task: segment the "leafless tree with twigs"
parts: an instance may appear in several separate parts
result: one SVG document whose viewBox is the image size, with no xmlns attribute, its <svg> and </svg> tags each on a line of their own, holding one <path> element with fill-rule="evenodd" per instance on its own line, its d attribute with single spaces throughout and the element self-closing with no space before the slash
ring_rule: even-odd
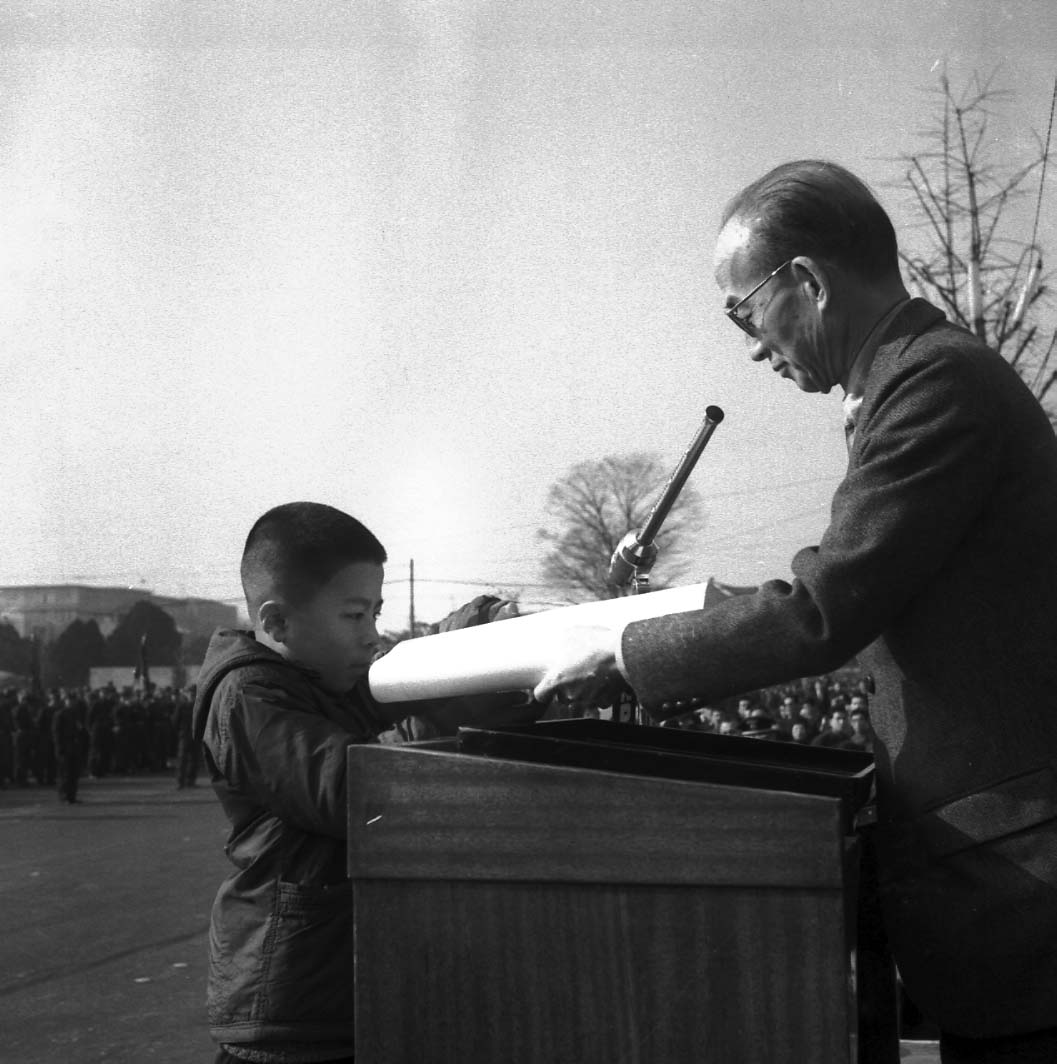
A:
<svg viewBox="0 0 1057 1064">
<path fill-rule="evenodd" d="M 1043 250 L 1036 241 L 1049 142 L 1035 135 L 1036 147 L 1025 160 L 1011 161 L 992 130 L 998 109 L 1011 95 L 974 75 L 966 89 L 956 93 L 945 74 L 937 91 L 940 102 L 933 125 L 921 133 L 930 146 L 899 158 L 905 169 L 900 187 L 908 187 L 922 219 L 923 238 L 916 249 L 900 253 L 912 289 L 941 306 L 952 320 L 968 328 L 1004 356 L 1044 404 L 1057 382 L 1057 331 L 1043 324 L 1041 313 L 1049 303 L 1050 288 L 1043 270 Z M 1025 225 L 1023 204 L 1034 209 L 1034 226 Z"/>
<path fill-rule="evenodd" d="M 573 600 L 614 598 L 626 592 L 607 581 L 610 556 L 627 532 L 641 530 L 669 478 L 657 455 L 639 453 L 580 462 L 550 488 L 546 508 L 551 523 L 537 532 L 538 538 L 551 546 L 542 563 L 543 577 Z M 688 565 L 679 555 L 679 537 L 702 520 L 701 500 L 691 485 L 683 488 L 655 540 L 660 557 L 651 575 L 651 586 L 657 590 L 670 585 L 684 573 Z"/>
</svg>

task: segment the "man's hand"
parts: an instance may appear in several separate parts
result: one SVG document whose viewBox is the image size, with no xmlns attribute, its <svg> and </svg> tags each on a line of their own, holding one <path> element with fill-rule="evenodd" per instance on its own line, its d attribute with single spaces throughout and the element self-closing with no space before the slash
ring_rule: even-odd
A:
<svg viewBox="0 0 1057 1064">
<path fill-rule="evenodd" d="M 623 681 L 616 665 L 616 648 L 621 634 L 608 627 L 594 625 L 572 627 L 562 633 L 560 647 L 553 657 L 545 675 L 534 689 L 534 699 L 544 704 L 554 697 L 563 702 L 602 705 L 610 705 Z"/>
</svg>

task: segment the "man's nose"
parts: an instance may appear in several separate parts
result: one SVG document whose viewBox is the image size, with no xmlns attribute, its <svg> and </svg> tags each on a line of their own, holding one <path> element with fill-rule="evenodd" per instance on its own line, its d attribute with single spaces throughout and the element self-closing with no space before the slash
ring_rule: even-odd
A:
<svg viewBox="0 0 1057 1064">
<path fill-rule="evenodd" d="M 749 356 L 752 361 L 759 362 L 766 360 L 770 357 L 770 352 L 766 345 L 762 343 L 760 339 L 756 338 L 749 338 Z"/>
</svg>

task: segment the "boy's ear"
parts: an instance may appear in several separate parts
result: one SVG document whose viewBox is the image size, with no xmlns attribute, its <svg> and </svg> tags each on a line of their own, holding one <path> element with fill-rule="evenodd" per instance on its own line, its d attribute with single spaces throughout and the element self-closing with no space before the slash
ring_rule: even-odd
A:
<svg viewBox="0 0 1057 1064">
<path fill-rule="evenodd" d="M 280 643 L 284 641 L 286 629 L 286 619 L 281 604 L 274 600 L 267 600 L 259 607 L 257 620 L 260 628 L 273 640 Z"/>
</svg>

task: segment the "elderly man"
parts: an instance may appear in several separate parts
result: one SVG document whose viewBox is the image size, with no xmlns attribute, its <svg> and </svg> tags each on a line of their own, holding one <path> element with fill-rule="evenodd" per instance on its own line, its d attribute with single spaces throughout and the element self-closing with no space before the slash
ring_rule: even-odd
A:
<svg viewBox="0 0 1057 1064">
<path fill-rule="evenodd" d="M 708 700 L 835 669 L 857 654 L 877 685 L 871 700 L 880 820 L 876 836 L 886 925 L 906 988 L 917 1004 L 941 1025 L 943 1061 L 1057 1061 L 1057 545 L 1057 443 L 1046 415 L 1005 361 L 922 299 L 910 299 L 900 278 L 895 235 L 887 215 L 861 180 L 834 164 L 804 160 L 780 166 L 742 191 L 725 210 L 714 265 L 730 319 L 748 337 L 750 355 L 809 393 L 843 388 L 850 460 L 821 543 L 795 554 L 792 583 L 778 580 L 699 612 L 634 622 L 619 632 L 585 628 L 554 662 L 535 694 L 585 696 L 620 672 L 645 706 L 663 715 L 691 697 Z"/>
</svg>

